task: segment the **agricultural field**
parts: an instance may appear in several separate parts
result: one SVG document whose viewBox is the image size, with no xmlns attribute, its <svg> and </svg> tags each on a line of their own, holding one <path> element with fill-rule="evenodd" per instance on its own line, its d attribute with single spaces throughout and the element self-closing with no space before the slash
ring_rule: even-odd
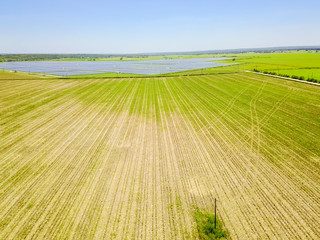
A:
<svg viewBox="0 0 320 240">
<path fill-rule="evenodd" d="M 214 198 L 218 199 L 218 217 L 228 231 L 230 239 L 320 239 L 320 87 L 251 73 L 230 73 L 211 75 L 139 78 L 93 79 L 57 79 L 28 75 L 19 77 L 15 74 L 2 72 L 0 85 L 0 239 L 200 239 L 195 216 L 196 208 L 212 213 L 214 209 Z"/>
<path fill-rule="evenodd" d="M 227 62 L 239 63 L 238 68 L 242 70 L 248 70 L 252 71 L 255 69 L 261 72 L 267 71 L 268 72 L 273 72 L 277 74 L 285 74 L 290 76 L 296 76 L 306 78 L 304 79 L 312 78 L 320 82 L 320 52 L 304 52 L 295 51 L 286 53 L 278 52 L 270 54 L 239 54 L 235 56 L 235 61 L 228 60 Z"/>
</svg>

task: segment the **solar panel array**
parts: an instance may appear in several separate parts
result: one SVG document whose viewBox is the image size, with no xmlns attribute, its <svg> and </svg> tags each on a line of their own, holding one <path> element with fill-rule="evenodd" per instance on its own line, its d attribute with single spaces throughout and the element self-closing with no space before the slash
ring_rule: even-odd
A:
<svg viewBox="0 0 320 240">
<path fill-rule="evenodd" d="M 178 59 L 156 60 L 134 61 L 68 61 L 64 62 L 60 61 L 41 61 L 19 62 L 6 62 L 0 64 L 0 69 L 13 70 L 25 72 L 32 72 L 63 76 L 76 75 L 93 74 L 114 72 L 119 73 L 126 73 L 137 74 L 152 75 L 177 72 L 190 70 L 217 67 L 231 64 L 213 62 L 227 58 L 193 58 L 191 59 Z"/>
</svg>

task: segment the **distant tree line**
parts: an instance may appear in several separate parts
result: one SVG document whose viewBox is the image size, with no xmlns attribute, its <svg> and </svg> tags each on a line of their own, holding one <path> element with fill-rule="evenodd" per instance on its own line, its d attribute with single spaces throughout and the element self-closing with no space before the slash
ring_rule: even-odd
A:
<svg viewBox="0 0 320 240">
<path fill-rule="evenodd" d="M 116 57 L 119 58 L 146 58 L 152 56 L 165 56 L 165 58 L 170 59 L 170 56 L 175 55 L 191 55 L 214 54 L 227 54 L 234 53 L 234 54 L 251 52 L 258 53 L 269 53 L 287 51 L 311 51 L 320 52 L 320 46 L 298 46 L 296 47 L 282 47 L 260 48 L 232 49 L 226 50 L 212 50 L 202 51 L 180 52 L 169 52 L 153 53 L 131 54 L 0 54 L 0 62 L 25 61 L 37 61 L 54 60 L 58 60 L 68 58 L 81 58 L 88 61 L 93 61 L 100 58 L 112 58 Z"/>
<path fill-rule="evenodd" d="M 291 78 L 304 81 L 312 82 L 316 83 L 320 83 L 320 80 L 315 79 L 312 77 L 310 78 L 309 76 L 307 79 L 303 76 L 291 75 L 287 74 L 283 74 L 274 72 L 266 71 L 261 71 L 257 69 L 254 68 L 253 71 L 256 72 L 261 72 L 265 74 L 268 74 L 278 76 L 284 77 Z"/>
<path fill-rule="evenodd" d="M 4 54 L 0 55 L 0 62 L 5 62 L 22 61 L 35 61 L 50 60 L 59 59 L 59 55 L 47 54 Z"/>
<path fill-rule="evenodd" d="M 5 62 L 26 61 L 41 61 L 60 60 L 68 58 L 71 59 L 73 58 L 76 59 L 82 58 L 81 59 L 89 61 L 94 61 L 98 58 L 109 58 L 118 57 L 125 58 L 123 57 L 130 58 L 146 58 L 149 56 L 145 55 L 137 55 L 135 54 L 123 55 L 97 54 L 0 54 L 0 62 Z"/>
</svg>

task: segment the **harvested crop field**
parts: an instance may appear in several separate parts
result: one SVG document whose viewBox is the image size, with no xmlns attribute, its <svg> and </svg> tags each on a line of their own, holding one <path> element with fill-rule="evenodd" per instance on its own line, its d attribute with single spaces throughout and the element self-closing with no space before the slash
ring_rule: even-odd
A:
<svg viewBox="0 0 320 240">
<path fill-rule="evenodd" d="M 193 213 L 196 206 L 212 212 L 214 208 L 214 197 L 218 199 L 218 216 L 224 223 L 232 239 L 320 239 L 320 87 L 248 73 L 184 77 L 77 80 L 54 79 L 18 80 L 0 80 L 0 239 L 198 239 L 198 233 Z"/>
</svg>

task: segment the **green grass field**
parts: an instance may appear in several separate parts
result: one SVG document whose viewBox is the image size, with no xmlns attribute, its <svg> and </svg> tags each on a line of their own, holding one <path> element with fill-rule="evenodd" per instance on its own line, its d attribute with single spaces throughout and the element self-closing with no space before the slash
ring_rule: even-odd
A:
<svg viewBox="0 0 320 240">
<path fill-rule="evenodd" d="M 276 69 L 278 68 L 282 69 L 287 68 L 289 69 L 294 68 L 320 68 L 320 53 L 275 53 L 273 54 L 264 54 L 248 55 L 241 57 L 236 61 L 241 62 L 248 62 L 252 64 L 257 64 L 258 66 L 262 64 L 273 65 L 272 69 Z"/>
<path fill-rule="evenodd" d="M 237 55 L 235 63 L 240 63 L 239 69 L 244 70 L 251 70 L 256 69 L 261 72 L 265 71 L 291 75 L 301 76 L 306 79 L 312 77 L 320 81 L 320 52 L 305 53 L 307 52 L 291 52 L 289 53 L 284 53 L 262 54 L 245 54 Z M 225 61 L 228 62 L 234 62 L 232 61 Z"/>
<path fill-rule="evenodd" d="M 320 80 L 320 68 L 318 69 L 314 68 L 316 69 L 299 69 L 281 70 L 272 70 L 275 71 L 277 73 L 282 74 L 286 74 L 292 76 L 303 76 L 305 79 L 312 78 L 319 80 Z"/>
<path fill-rule="evenodd" d="M 218 199 L 218 217 L 232 239 L 320 239 L 320 192 L 320 94 L 319 87 L 251 73 L 229 73 L 208 75 L 137 78 L 81 79 L 61 79 L 18 73 L 0 72 L 0 239 L 200 239 L 199 226 L 211 228 L 211 214 L 214 210 L 214 198 Z M 202 209 L 210 219 L 200 224 L 194 213 L 196 209 Z"/>
</svg>

